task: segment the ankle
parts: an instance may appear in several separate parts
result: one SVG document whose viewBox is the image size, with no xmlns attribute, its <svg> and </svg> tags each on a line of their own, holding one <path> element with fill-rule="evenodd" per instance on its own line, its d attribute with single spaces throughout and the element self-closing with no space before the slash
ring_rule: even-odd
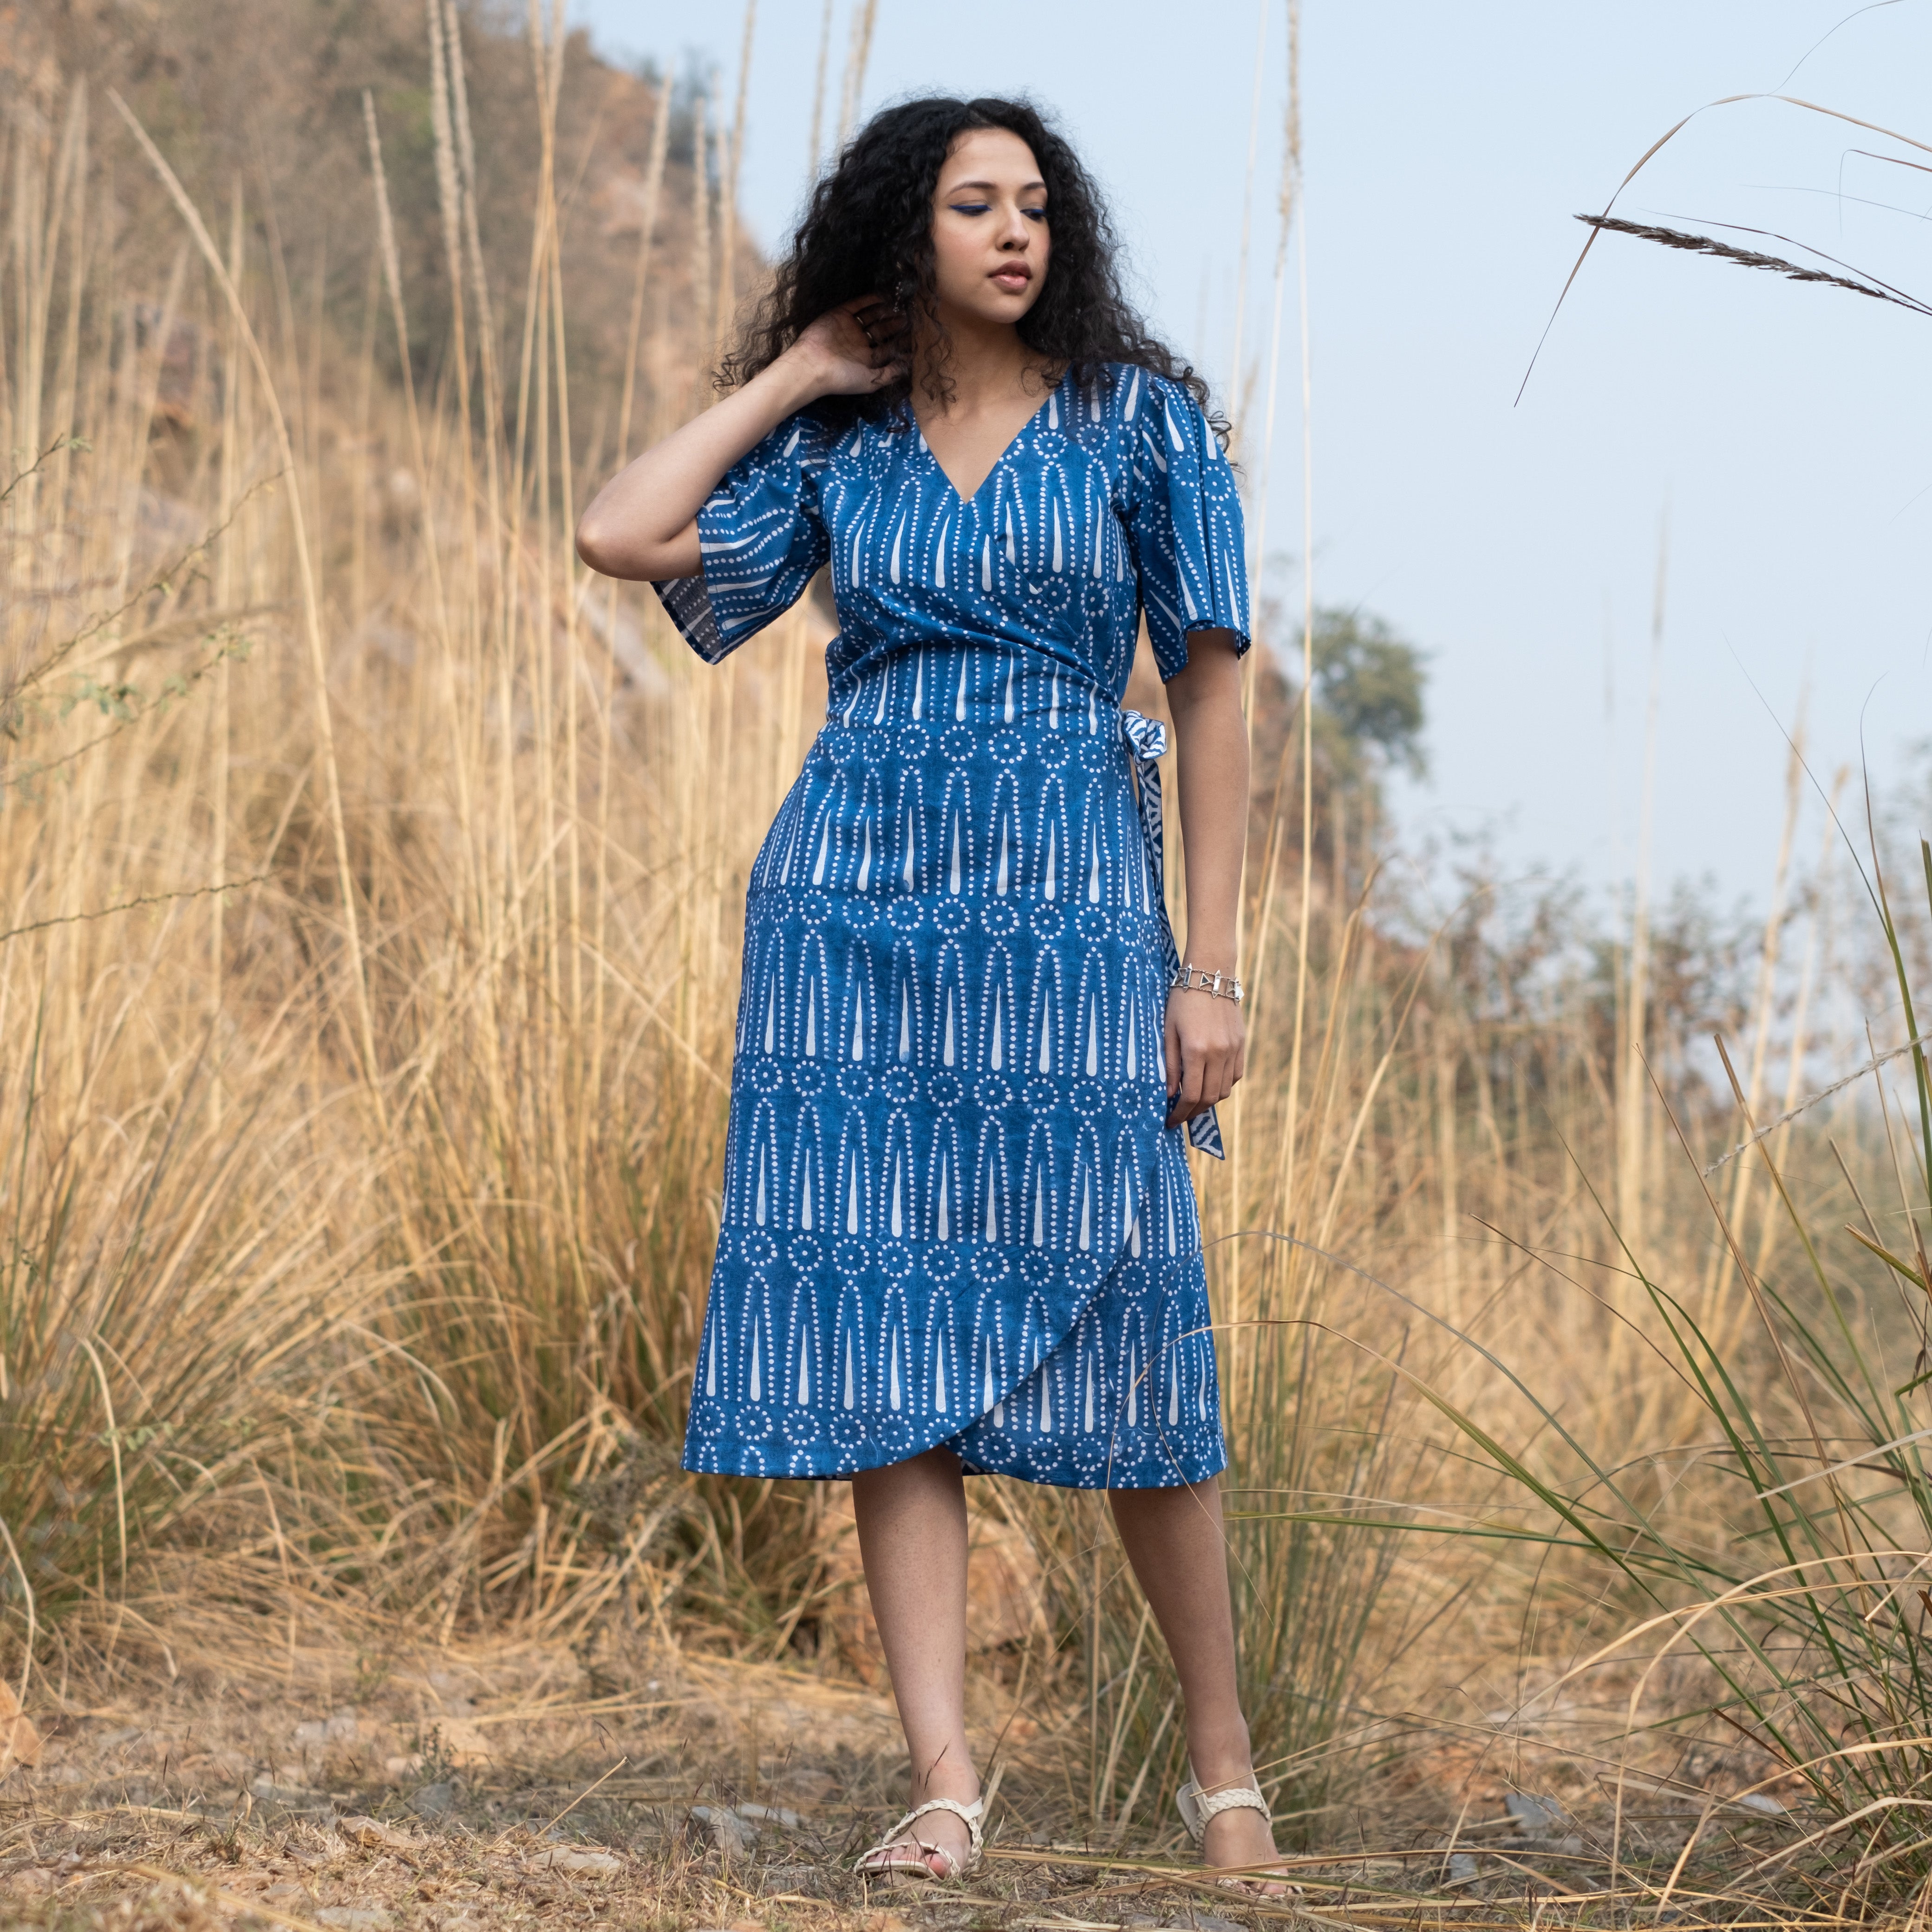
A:
<svg viewBox="0 0 1932 1932">
<path fill-rule="evenodd" d="M 1231 1722 L 1189 1732 L 1190 1762 L 1196 1778 L 1203 1791 L 1211 1791 L 1220 1786 L 1252 1781 L 1251 1741 L 1245 1720 L 1238 1716 Z"/>
<path fill-rule="evenodd" d="M 915 1804 L 941 1798 L 962 1803 L 970 1803 L 980 1796 L 980 1784 L 969 1751 L 963 1741 L 935 1756 L 922 1777 L 916 1770 L 911 1780 L 911 1798 Z"/>
</svg>

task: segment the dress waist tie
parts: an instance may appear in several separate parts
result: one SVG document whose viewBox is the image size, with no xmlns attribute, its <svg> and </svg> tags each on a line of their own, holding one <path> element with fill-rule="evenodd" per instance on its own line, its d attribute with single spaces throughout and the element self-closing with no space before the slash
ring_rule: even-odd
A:
<svg viewBox="0 0 1932 1932">
<path fill-rule="evenodd" d="M 1166 736 L 1164 724 L 1135 710 L 1124 709 L 1120 713 L 1121 730 L 1136 779 L 1138 815 L 1148 860 L 1160 931 L 1166 976 L 1169 986 L 1181 963 L 1165 899 L 1162 793 L 1158 760 L 1166 752 Z M 1185 1123 L 1187 1137 L 1195 1148 L 1220 1160 L 1226 1156 L 1216 1112 L 1211 1107 Z"/>
</svg>

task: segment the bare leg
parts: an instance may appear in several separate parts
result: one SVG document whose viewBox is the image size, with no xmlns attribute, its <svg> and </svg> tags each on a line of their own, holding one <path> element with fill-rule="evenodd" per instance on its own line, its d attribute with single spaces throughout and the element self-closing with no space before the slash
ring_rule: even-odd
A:
<svg viewBox="0 0 1932 1932">
<path fill-rule="evenodd" d="M 948 1449 L 936 1448 L 902 1463 L 861 1473 L 853 1479 L 854 1508 L 867 1585 L 910 1757 L 912 1806 L 940 1796 L 970 1803 L 980 1792 L 964 1725 L 968 1530 L 962 1474 L 958 1460 Z M 930 1813 L 915 1828 L 919 1838 L 964 1859 L 969 1838 L 964 1824 L 952 1814 Z M 943 1860 L 926 1861 L 935 1875 L 945 1875 Z"/>
<path fill-rule="evenodd" d="M 1203 1791 L 1249 1782 L 1251 1768 L 1249 1732 L 1238 1698 L 1235 1645 L 1222 1512 L 1218 1484 L 1211 1479 L 1196 1485 L 1110 1491 L 1110 1502 L 1123 1544 L 1173 1658 L 1182 1691 L 1189 1756 Z M 1258 1811 L 1240 1808 L 1223 1812 L 1209 1821 L 1202 1849 L 1203 1862 L 1213 1867 L 1265 1864 L 1276 1852 L 1267 1819 Z"/>
</svg>

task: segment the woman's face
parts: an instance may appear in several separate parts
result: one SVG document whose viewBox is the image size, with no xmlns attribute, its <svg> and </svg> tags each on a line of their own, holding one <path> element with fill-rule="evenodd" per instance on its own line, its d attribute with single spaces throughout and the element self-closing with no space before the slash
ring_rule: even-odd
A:
<svg viewBox="0 0 1932 1932">
<path fill-rule="evenodd" d="M 1004 128 L 969 131 L 956 139 L 942 167 L 934 200 L 932 231 L 937 300 L 942 318 L 1012 326 L 1024 316 L 1040 297 L 1052 251 L 1044 184 L 1032 149 L 1020 137 Z"/>
</svg>

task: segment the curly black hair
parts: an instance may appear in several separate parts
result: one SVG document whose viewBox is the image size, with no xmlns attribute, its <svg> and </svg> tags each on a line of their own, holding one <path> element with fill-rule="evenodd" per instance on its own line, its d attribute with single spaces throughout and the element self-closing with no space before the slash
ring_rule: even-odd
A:
<svg viewBox="0 0 1932 1932">
<path fill-rule="evenodd" d="M 941 167 L 956 138 L 973 130 L 1004 128 L 1028 144 L 1046 183 L 1052 247 L 1041 294 L 1017 327 L 1022 341 L 1045 361 L 1084 382 L 1097 379 L 1107 364 L 1132 364 L 1181 384 L 1207 411 L 1208 386 L 1192 367 L 1151 334 L 1120 286 L 1113 224 L 1096 187 L 1069 144 L 1027 100 L 932 97 L 901 100 L 872 116 L 818 181 L 770 286 L 741 326 L 715 378 L 721 390 L 741 386 L 776 360 L 817 317 L 849 299 L 876 293 L 928 325 L 940 347 L 922 382 L 935 400 L 950 395 L 944 332 L 936 313 L 931 211 Z M 904 423 L 909 375 L 867 396 L 825 397 L 813 413 L 839 425 L 861 416 L 886 424 Z M 1226 442 L 1226 419 L 1210 413 L 1215 432 Z"/>
</svg>

